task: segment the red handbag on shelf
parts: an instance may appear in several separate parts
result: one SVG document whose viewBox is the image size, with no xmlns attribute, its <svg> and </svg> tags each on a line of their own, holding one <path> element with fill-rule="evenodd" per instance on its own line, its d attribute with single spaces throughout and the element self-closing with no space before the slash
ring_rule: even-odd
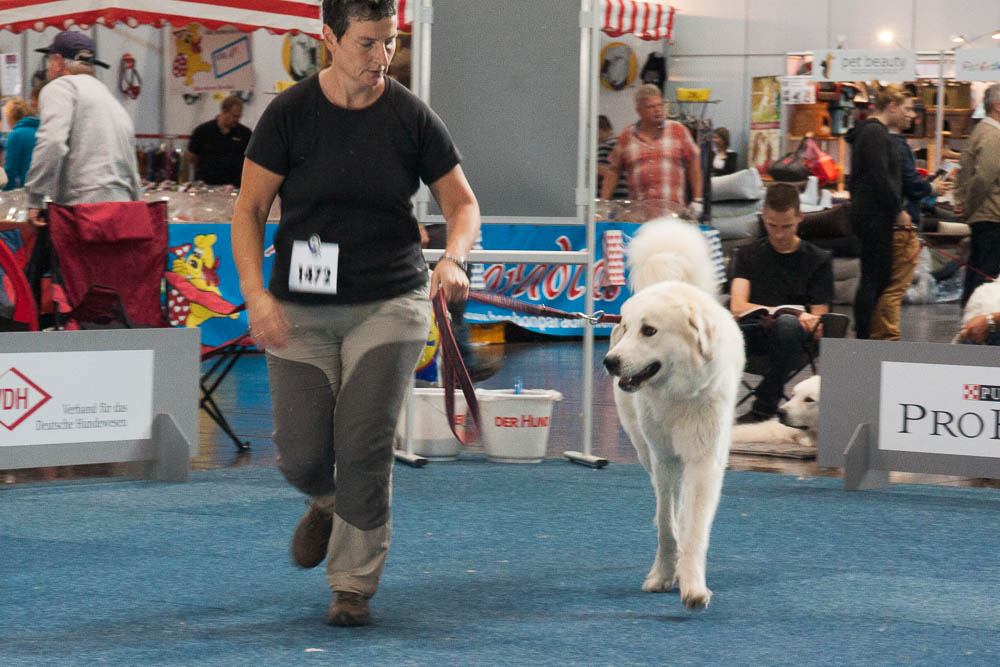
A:
<svg viewBox="0 0 1000 667">
<path fill-rule="evenodd" d="M 836 181 L 839 175 L 839 167 L 830 155 L 822 151 L 812 137 L 808 137 L 803 140 L 805 144 L 804 157 L 807 166 L 811 174 L 816 176 L 821 186 L 831 183 Z"/>
</svg>

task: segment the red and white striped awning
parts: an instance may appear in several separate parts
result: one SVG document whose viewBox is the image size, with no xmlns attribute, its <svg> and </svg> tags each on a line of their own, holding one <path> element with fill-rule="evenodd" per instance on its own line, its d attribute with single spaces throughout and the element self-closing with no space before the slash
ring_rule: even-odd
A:
<svg viewBox="0 0 1000 667">
<path fill-rule="evenodd" d="M 179 27 L 195 22 L 209 29 L 216 29 L 224 25 L 230 25 L 242 31 L 250 32 L 263 28 L 273 33 L 300 32 L 319 38 L 321 26 L 320 11 L 321 0 L 6 0 L 0 0 L 0 29 L 17 33 L 31 29 L 40 31 L 50 27 L 65 29 L 74 26 L 84 30 L 96 24 L 111 27 L 119 23 L 132 27 L 146 25 Z M 412 0 L 399 0 L 399 31 L 409 33 L 412 29 Z"/>
<path fill-rule="evenodd" d="M 649 41 L 672 38 L 673 21 L 675 9 L 663 0 L 604 0 L 604 8 L 603 31 L 610 36 L 617 37 L 627 34 Z"/>
</svg>

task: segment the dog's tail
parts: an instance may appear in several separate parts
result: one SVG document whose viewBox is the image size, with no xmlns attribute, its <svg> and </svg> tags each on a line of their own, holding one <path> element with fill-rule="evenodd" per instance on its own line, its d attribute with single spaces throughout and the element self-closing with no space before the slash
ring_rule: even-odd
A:
<svg viewBox="0 0 1000 667">
<path fill-rule="evenodd" d="M 650 285 L 667 280 L 678 281 L 690 284 L 710 294 L 717 294 L 717 284 L 708 241 L 696 225 L 672 219 L 658 219 L 644 224 L 629 244 L 627 250 L 631 290 L 635 293 Z"/>
</svg>

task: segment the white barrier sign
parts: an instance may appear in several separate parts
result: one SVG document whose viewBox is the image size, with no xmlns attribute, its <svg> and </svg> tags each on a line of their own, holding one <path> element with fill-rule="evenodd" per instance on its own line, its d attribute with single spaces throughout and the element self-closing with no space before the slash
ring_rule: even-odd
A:
<svg viewBox="0 0 1000 667">
<path fill-rule="evenodd" d="M 894 362 L 882 362 L 878 449 L 940 454 L 1000 458 L 1000 367 L 964 366 Z"/>
<path fill-rule="evenodd" d="M 916 69 L 916 56 L 914 52 L 897 50 L 852 50 L 822 49 L 813 51 L 813 79 L 820 81 L 854 81 L 874 79 L 891 82 L 913 81 Z"/>
<path fill-rule="evenodd" d="M 954 79 L 960 81 L 1000 81 L 1000 48 L 982 49 L 956 49 Z"/>
<path fill-rule="evenodd" d="M 133 440 L 151 438 L 153 350 L 131 350 L 127 351 L 101 351 L 0 354 L 0 446 Z"/>
</svg>

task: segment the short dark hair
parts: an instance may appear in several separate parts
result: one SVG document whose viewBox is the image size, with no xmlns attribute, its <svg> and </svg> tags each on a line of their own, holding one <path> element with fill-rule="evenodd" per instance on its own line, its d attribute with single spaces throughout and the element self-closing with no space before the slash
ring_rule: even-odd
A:
<svg viewBox="0 0 1000 667">
<path fill-rule="evenodd" d="M 601 114 L 598 118 L 598 129 L 605 131 L 610 131 L 613 129 L 611 123 L 609 119 L 606 115 Z"/>
<path fill-rule="evenodd" d="M 397 14 L 396 0 L 323 0 L 322 7 L 322 22 L 329 27 L 339 42 L 348 29 L 350 18 L 367 21 L 377 21 Z"/>
<path fill-rule="evenodd" d="M 764 203 L 764 207 L 779 213 L 791 210 L 798 212 L 800 209 L 799 191 L 794 185 L 787 183 L 776 183 L 767 188 Z"/>
<path fill-rule="evenodd" d="M 235 107 L 243 108 L 244 104 L 243 100 L 239 97 L 235 95 L 230 95 L 223 100 L 220 108 L 223 113 Z"/>
</svg>

